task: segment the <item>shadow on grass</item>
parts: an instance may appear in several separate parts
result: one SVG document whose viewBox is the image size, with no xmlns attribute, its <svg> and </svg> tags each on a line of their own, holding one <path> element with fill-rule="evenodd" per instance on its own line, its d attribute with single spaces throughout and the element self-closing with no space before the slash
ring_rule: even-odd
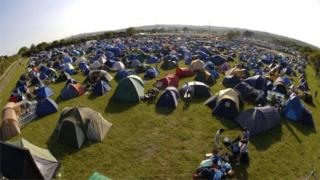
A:
<svg viewBox="0 0 320 180">
<path fill-rule="evenodd" d="M 175 109 L 173 108 L 159 107 L 155 106 L 155 111 L 160 114 L 167 115 L 171 114 Z"/>
<path fill-rule="evenodd" d="M 289 122 L 289 121 L 285 119 L 281 121 L 284 123 L 282 124 L 284 124 L 297 140 L 300 144 L 301 142 L 301 141 L 297 135 L 294 131 L 293 127 L 304 134 L 304 135 L 308 135 L 312 133 L 316 133 L 316 129 L 314 128 L 303 125 L 296 122 Z"/>
<path fill-rule="evenodd" d="M 51 135 L 47 143 L 48 148 L 53 155 L 59 160 L 66 156 L 77 152 L 81 150 L 91 146 L 92 145 L 96 144 L 98 142 L 90 142 L 86 139 L 84 143 L 83 144 L 80 149 L 74 148 L 71 146 L 66 145 L 58 143 L 58 135 L 57 131 L 54 131 Z"/>
<path fill-rule="evenodd" d="M 138 103 L 122 102 L 117 102 L 115 101 L 111 98 L 108 102 L 107 107 L 106 105 L 105 112 L 108 113 L 118 113 L 128 110 L 138 104 Z"/>
<path fill-rule="evenodd" d="M 99 97 L 100 96 L 95 95 L 91 93 L 88 95 L 88 99 L 91 100 L 93 100 Z"/>
<path fill-rule="evenodd" d="M 251 144 L 256 147 L 257 150 L 260 151 L 266 150 L 269 146 L 276 142 L 280 141 L 283 133 L 281 126 L 277 126 L 277 127 L 271 129 L 267 131 L 254 136 L 250 138 L 250 144 Z"/>
<path fill-rule="evenodd" d="M 61 97 L 61 95 L 58 95 L 55 100 L 56 103 L 58 104 L 64 101 Z"/>
<path fill-rule="evenodd" d="M 233 166 L 233 168 L 235 171 L 235 179 L 248 179 L 247 167 L 248 169 L 249 165 L 248 165 L 242 164 L 238 166 Z"/>
</svg>

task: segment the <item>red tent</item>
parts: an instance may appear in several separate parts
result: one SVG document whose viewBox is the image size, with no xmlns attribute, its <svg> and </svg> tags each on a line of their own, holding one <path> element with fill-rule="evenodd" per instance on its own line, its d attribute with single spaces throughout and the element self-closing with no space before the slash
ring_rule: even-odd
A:
<svg viewBox="0 0 320 180">
<path fill-rule="evenodd" d="M 163 78 L 157 81 L 157 87 L 161 88 L 165 88 L 169 86 L 171 86 L 178 87 L 179 85 L 179 81 L 178 76 L 177 76 L 174 74 L 170 74 L 168 75 L 167 75 Z"/>
<path fill-rule="evenodd" d="M 176 70 L 175 74 L 180 78 L 186 77 L 190 77 L 194 75 L 193 71 L 192 71 L 188 68 L 177 67 Z"/>
</svg>

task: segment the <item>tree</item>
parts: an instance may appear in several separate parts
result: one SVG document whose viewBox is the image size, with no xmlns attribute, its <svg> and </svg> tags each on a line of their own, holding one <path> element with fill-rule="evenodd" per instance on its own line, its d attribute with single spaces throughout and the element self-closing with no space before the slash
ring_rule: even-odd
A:
<svg viewBox="0 0 320 180">
<path fill-rule="evenodd" d="M 239 37 L 241 33 L 238 31 L 229 31 L 226 35 L 227 39 L 232 40 L 233 40 Z"/>
<path fill-rule="evenodd" d="M 189 28 L 187 27 L 183 27 L 183 31 L 185 32 L 189 31 Z"/>
<path fill-rule="evenodd" d="M 241 34 L 245 37 L 252 38 L 254 36 L 254 32 L 246 30 L 247 31 L 245 31 Z"/>
<path fill-rule="evenodd" d="M 21 47 L 18 52 L 19 55 L 25 56 L 25 54 L 29 49 L 28 48 L 24 46 L 25 47 Z"/>
<path fill-rule="evenodd" d="M 131 36 L 135 34 L 136 32 L 135 28 L 131 27 L 130 27 L 126 29 L 126 32 L 125 32 L 127 36 Z"/>
</svg>

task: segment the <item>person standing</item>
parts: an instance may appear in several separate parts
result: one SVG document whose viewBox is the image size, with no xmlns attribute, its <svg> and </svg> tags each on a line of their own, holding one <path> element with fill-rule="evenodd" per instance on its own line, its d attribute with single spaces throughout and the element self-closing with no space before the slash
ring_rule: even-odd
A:
<svg viewBox="0 0 320 180">
<path fill-rule="evenodd" d="M 250 134 L 249 130 L 245 127 L 243 127 L 242 130 L 242 139 L 240 140 L 244 141 L 249 142 Z"/>
<path fill-rule="evenodd" d="M 219 128 L 215 134 L 214 139 L 214 141 L 215 145 L 219 147 L 221 143 L 221 139 L 222 133 L 226 130 L 222 128 L 220 128 L 220 130 Z"/>
<path fill-rule="evenodd" d="M 314 96 L 315 100 L 317 98 L 318 92 L 316 89 Z"/>
</svg>

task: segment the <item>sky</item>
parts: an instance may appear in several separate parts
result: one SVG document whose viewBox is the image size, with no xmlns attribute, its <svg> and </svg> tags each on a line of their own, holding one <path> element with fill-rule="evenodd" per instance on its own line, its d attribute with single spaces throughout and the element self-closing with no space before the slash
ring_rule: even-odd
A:
<svg viewBox="0 0 320 180">
<path fill-rule="evenodd" d="M 134 26 L 166 24 L 207 25 L 243 28 L 269 32 L 297 39 L 314 45 L 320 47 L 320 0 L 111 0 L 0 0 L 0 55 L 10 55 L 16 53 L 20 47 L 43 42 L 50 42 L 81 33 L 92 32 L 107 30 L 114 30 Z"/>
</svg>

